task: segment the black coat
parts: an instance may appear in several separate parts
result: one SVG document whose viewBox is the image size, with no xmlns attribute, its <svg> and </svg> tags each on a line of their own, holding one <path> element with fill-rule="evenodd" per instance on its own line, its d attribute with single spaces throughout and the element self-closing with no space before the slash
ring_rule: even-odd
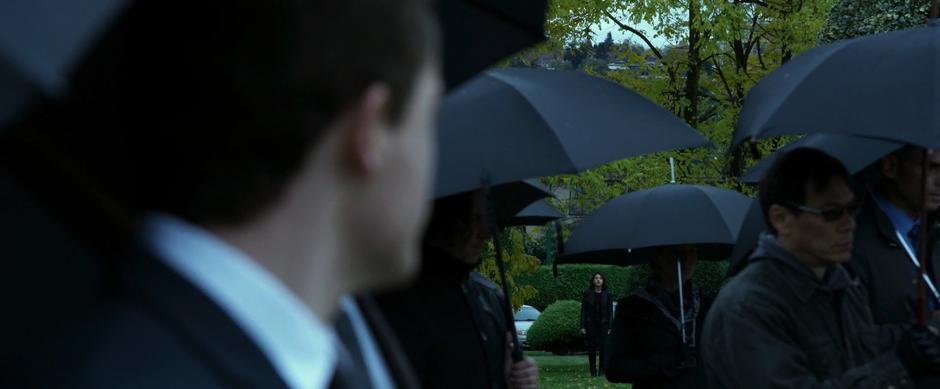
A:
<svg viewBox="0 0 940 389">
<path fill-rule="evenodd" d="M 495 285 L 472 271 L 472 267 L 440 250 L 425 247 L 422 272 L 412 286 L 393 292 L 377 295 L 376 300 L 402 345 L 423 388 L 506 388 L 507 347 L 506 336 L 511 327 L 501 304 L 501 294 Z"/>
<path fill-rule="evenodd" d="M 420 387 L 418 380 L 399 341 L 392 331 L 384 315 L 371 295 L 364 295 L 356 297 L 355 302 L 362 316 L 368 330 L 393 383 L 398 389 L 416 389 Z M 368 368 L 360 341 L 349 317 L 345 311 L 341 311 L 334 324 L 334 328 L 340 341 L 345 347 L 355 365 L 357 372 L 361 373 Z"/>
<path fill-rule="evenodd" d="M 595 295 L 594 289 L 590 288 L 583 293 L 581 304 L 581 317 L 580 322 L 581 328 L 585 329 L 590 332 L 599 329 L 606 331 L 610 330 L 612 321 L 613 311 L 613 297 L 609 290 L 604 290 L 600 293 Z M 595 322 L 595 318 L 598 316 L 596 311 L 593 298 L 600 298 L 600 322 Z"/>
<path fill-rule="evenodd" d="M 868 388 L 907 387 L 912 381 L 893 350 L 901 336 L 902 328 L 874 325 L 865 289 L 839 264 L 832 264 L 822 280 L 791 254 L 777 244 L 773 236 L 765 235 L 746 268 L 721 290 L 707 318 L 702 341 L 703 363 L 712 388 Z"/>
<path fill-rule="evenodd" d="M 263 353 L 249 337 L 223 310 L 200 290 L 158 260 L 147 257 L 137 263 L 127 276 L 116 301 L 103 309 L 101 313 L 63 346 L 55 350 L 58 361 L 48 366 L 46 387 L 89 388 L 167 388 L 176 387 L 220 388 L 243 387 L 287 388 L 286 384 Z"/>
<path fill-rule="evenodd" d="M 683 355 L 680 329 L 657 306 L 636 293 L 623 299 L 619 300 L 611 334 L 607 346 L 608 358 L 606 374 L 607 379 L 612 382 L 632 382 L 635 389 L 652 388 L 700 388 L 702 381 L 699 367 L 691 367 L 676 369 L 683 361 L 690 359 Z M 702 294 L 695 327 L 695 339 L 699 338 L 711 300 Z M 693 347 L 690 351 L 692 357 L 696 357 Z"/>
</svg>

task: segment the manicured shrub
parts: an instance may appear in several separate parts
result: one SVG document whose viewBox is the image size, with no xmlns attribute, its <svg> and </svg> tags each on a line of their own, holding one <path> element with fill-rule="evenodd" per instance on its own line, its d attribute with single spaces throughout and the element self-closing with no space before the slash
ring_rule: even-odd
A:
<svg viewBox="0 0 940 389">
<path fill-rule="evenodd" d="M 527 336 L 528 343 L 532 349 L 553 352 L 551 353 L 564 355 L 585 349 L 584 338 L 580 331 L 580 302 L 571 300 L 562 300 L 549 305 L 529 329 Z"/>
</svg>

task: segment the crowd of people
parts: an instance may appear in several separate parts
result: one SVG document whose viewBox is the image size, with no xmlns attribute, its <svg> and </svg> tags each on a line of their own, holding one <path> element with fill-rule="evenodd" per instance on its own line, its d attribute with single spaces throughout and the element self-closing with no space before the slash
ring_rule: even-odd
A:
<svg viewBox="0 0 940 389">
<path fill-rule="evenodd" d="M 71 291 L 53 298 L 71 314 L 25 319 L 22 326 L 46 331 L 18 344 L 17 362 L 4 365 L 4 383 L 22 387 L 507 388 L 537 388 L 540 383 L 538 365 L 520 352 L 502 289 L 475 271 L 491 232 L 486 188 L 429 201 L 434 167 L 434 116 L 442 95 L 440 29 L 429 2 L 420 0 L 271 1 L 206 1 L 142 0 L 133 2 L 74 72 L 68 96 L 33 107 L 4 137 L 4 150 L 22 149 L 36 165 L 3 166 L 17 174 L 45 171 L 46 190 L 76 191 L 75 201 L 96 212 L 97 231 L 117 231 L 95 261 L 96 276 L 74 281 Z M 940 205 L 940 154 L 909 145 L 881 159 L 855 177 L 837 159 L 817 150 L 798 148 L 779 158 L 761 180 L 758 198 L 768 225 L 744 268 L 713 298 L 692 282 L 700 250 L 694 245 L 661 247 L 649 263 L 653 273 L 648 284 L 616 302 L 603 273 L 593 274 L 581 300 L 580 330 L 586 340 L 590 374 L 639 388 L 870 388 L 930 386 L 940 374 L 940 313 L 917 317 L 923 302 L 932 314 L 940 309 L 937 295 L 918 293 L 918 268 L 909 251 L 927 250 L 927 288 L 939 283 L 940 235 L 934 215 Z"/>
</svg>

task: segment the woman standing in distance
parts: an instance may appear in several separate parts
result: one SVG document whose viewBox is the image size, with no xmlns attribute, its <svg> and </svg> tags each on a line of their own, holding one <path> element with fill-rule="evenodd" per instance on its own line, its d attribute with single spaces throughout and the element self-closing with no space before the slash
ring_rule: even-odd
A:
<svg viewBox="0 0 940 389">
<path fill-rule="evenodd" d="M 582 296 L 581 307 L 581 333 L 586 335 L 590 370 L 592 378 L 604 374 L 606 364 L 605 345 L 607 336 L 610 332 L 613 315 L 613 299 L 607 285 L 604 275 L 596 272 L 592 277 L 589 285 Z M 600 370 L 598 370 L 596 359 L 599 350 Z"/>
</svg>

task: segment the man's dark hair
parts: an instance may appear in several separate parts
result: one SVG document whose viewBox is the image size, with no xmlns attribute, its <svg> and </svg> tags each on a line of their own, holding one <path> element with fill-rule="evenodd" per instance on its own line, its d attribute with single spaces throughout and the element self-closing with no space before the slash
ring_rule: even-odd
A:
<svg viewBox="0 0 940 389">
<path fill-rule="evenodd" d="M 841 162 L 827 154 L 811 148 L 797 148 L 778 158 L 761 179 L 759 189 L 759 199 L 768 229 L 773 233 L 777 233 L 770 221 L 769 214 L 769 209 L 774 203 L 794 210 L 793 204 L 804 205 L 806 200 L 809 183 L 817 191 L 825 189 L 835 179 L 842 179 L 847 185 L 851 182 L 849 173 Z"/>
<path fill-rule="evenodd" d="M 429 3 L 423 0 L 347 0 L 325 1 L 281 0 L 231 0 L 225 1 L 133 0 L 72 76 L 71 94 L 59 108 L 64 121 L 56 126 L 62 146 L 103 189 L 132 210 L 157 210 L 175 214 L 193 222 L 209 224 L 239 224 L 249 220 L 278 200 L 328 126 L 374 83 L 384 83 L 392 91 L 388 116 L 393 123 L 401 119 L 420 70 L 439 59 L 439 31 Z"/>
</svg>

